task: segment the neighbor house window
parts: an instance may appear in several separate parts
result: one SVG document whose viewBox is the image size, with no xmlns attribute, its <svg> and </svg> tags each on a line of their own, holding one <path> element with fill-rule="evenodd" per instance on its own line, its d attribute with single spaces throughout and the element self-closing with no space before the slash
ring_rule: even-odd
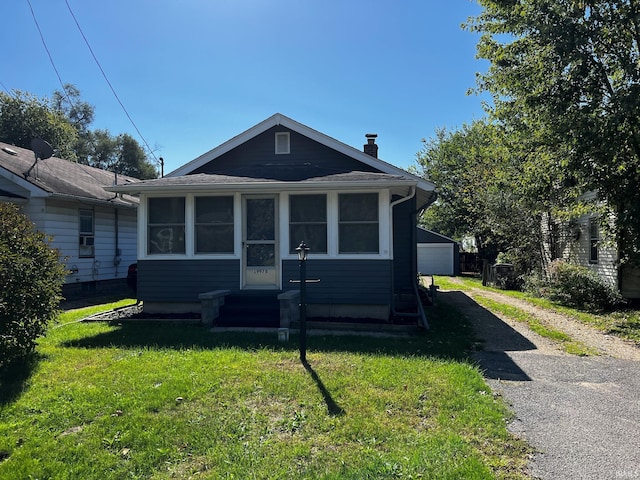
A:
<svg viewBox="0 0 640 480">
<path fill-rule="evenodd" d="M 598 222 L 596 218 L 590 218 L 589 221 L 589 263 L 598 264 L 598 246 L 600 239 Z"/>
<path fill-rule="evenodd" d="M 290 253 L 296 253 L 295 249 L 299 246 L 300 242 L 303 241 L 310 247 L 310 253 L 327 253 L 327 197 L 323 194 L 314 194 L 312 195 L 293 195 L 289 197 L 289 206 L 290 210 L 289 229 Z"/>
<path fill-rule="evenodd" d="M 378 193 L 351 193 L 339 195 L 339 253 L 379 253 L 379 230 Z"/>
<path fill-rule="evenodd" d="M 275 132 L 275 154 L 290 154 L 290 132 Z"/>
<path fill-rule="evenodd" d="M 95 227 L 94 216 L 94 210 L 79 210 L 79 258 L 93 258 L 95 255 L 95 248 L 94 243 L 95 239 L 94 232 Z"/>
<path fill-rule="evenodd" d="M 149 254 L 181 254 L 185 253 L 185 197 L 166 197 L 161 198 L 148 198 L 148 232 L 147 249 Z"/>
<path fill-rule="evenodd" d="M 223 197 L 195 197 L 195 253 L 234 253 L 234 200 L 232 196 L 225 196 Z"/>
</svg>

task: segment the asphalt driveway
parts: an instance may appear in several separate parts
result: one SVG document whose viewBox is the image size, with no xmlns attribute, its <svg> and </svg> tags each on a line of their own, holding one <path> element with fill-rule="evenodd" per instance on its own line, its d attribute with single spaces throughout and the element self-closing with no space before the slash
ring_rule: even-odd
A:
<svg viewBox="0 0 640 480">
<path fill-rule="evenodd" d="M 604 356 L 580 357 L 565 354 L 551 342 L 537 335 L 521 324 L 500 318 L 480 306 L 463 292 L 441 292 L 438 299 L 456 307 L 471 321 L 479 338 L 483 340 L 482 349 L 474 354 L 492 389 L 500 394 L 513 409 L 514 417 L 509 427 L 512 432 L 524 438 L 537 450 L 530 464 L 530 475 L 544 480 L 567 479 L 640 479 L 640 362 Z"/>
</svg>

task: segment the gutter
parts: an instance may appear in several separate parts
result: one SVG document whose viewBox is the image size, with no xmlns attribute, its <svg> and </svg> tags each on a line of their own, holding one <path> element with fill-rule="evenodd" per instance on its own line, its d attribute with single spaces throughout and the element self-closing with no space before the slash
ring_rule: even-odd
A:
<svg viewBox="0 0 640 480">
<path fill-rule="evenodd" d="M 419 318 L 424 328 L 428 330 L 429 326 L 420 298 L 415 278 L 412 282 L 417 308 L 417 313 L 405 312 L 401 313 L 397 311 L 395 303 L 395 279 L 394 268 L 392 264 L 391 277 L 391 313 L 394 315 L 415 318 Z M 417 190 L 415 186 L 411 186 L 411 191 L 408 195 L 395 201 L 390 204 L 390 225 L 393 230 L 393 211 L 395 206 L 410 200 L 415 197 Z M 416 250 L 415 246 L 416 242 L 416 225 L 412 221 L 412 231 L 411 235 L 412 247 L 411 251 L 412 263 L 411 269 L 413 278 L 417 276 L 416 269 Z"/>
</svg>

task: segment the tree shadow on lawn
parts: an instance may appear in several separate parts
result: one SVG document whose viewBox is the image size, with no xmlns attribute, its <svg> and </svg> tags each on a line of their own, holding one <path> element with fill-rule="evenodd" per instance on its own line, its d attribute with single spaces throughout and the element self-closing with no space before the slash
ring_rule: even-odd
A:
<svg viewBox="0 0 640 480">
<path fill-rule="evenodd" d="M 469 354 L 470 359 L 474 361 L 483 372 L 484 377 L 495 379 L 518 381 L 531 381 L 530 377 L 511 359 L 507 352 L 534 350 L 538 347 L 533 343 L 491 312 L 460 291 L 446 291 L 438 294 L 439 303 L 452 311 L 455 316 L 466 318 L 477 340 L 474 351 Z"/>
<path fill-rule="evenodd" d="M 47 357 L 37 353 L 32 353 L 24 358 L 16 360 L 0 368 L 0 407 L 10 404 L 19 398 L 22 394 L 29 379 L 38 367 L 40 361 Z"/>
</svg>

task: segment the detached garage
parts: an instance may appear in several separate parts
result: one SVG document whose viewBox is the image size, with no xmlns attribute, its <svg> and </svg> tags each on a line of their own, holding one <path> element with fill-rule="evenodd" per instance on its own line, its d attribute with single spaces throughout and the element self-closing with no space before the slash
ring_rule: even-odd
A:
<svg viewBox="0 0 640 480">
<path fill-rule="evenodd" d="M 459 243 L 452 239 L 421 227 L 417 227 L 417 270 L 423 275 L 459 275 Z"/>
</svg>

